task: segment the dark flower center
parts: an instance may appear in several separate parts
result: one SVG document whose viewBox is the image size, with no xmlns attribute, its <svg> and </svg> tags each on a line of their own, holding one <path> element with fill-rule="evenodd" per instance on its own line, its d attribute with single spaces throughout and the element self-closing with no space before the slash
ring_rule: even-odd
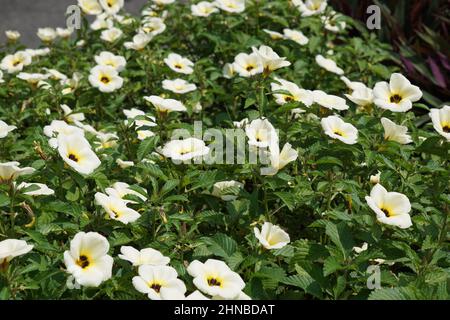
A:
<svg viewBox="0 0 450 320">
<path fill-rule="evenodd" d="M 72 154 L 69 154 L 68 158 L 73 161 L 76 162 L 80 161 L 79 160 L 76 155 Z"/>
<path fill-rule="evenodd" d="M 90 264 L 89 260 L 88 260 L 87 256 L 83 255 L 81 255 L 78 260 L 77 263 L 80 267 L 84 269 L 85 268 L 87 268 Z"/>
<path fill-rule="evenodd" d="M 393 103 L 400 103 L 402 101 L 402 97 L 400 95 L 396 94 L 390 97 L 390 102 Z"/>
<path fill-rule="evenodd" d="M 208 278 L 208 280 L 207 281 L 209 286 L 221 286 L 221 282 L 218 279 L 214 278 Z"/>
<path fill-rule="evenodd" d="M 391 215 L 390 211 L 384 208 L 381 208 L 381 211 L 387 216 L 385 217 L 390 217 Z"/>
<path fill-rule="evenodd" d="M 157 283 L 153 283 L 150 287 L 158 293 L 160 292 L 161 286 L 161 285 Z"/>
<path fill-rule="evenodd" d="M 443 127 L 443 131 L 446 133 L 450 133 L 450 126 L 448 125 L 447 125 Z"/>
<path fill-rule="evenodd" d="M 107 77 L 103 76 L 100 80 L 102 82 L 106 84 L 110 82 L 110 79 Z"/>
</svg>

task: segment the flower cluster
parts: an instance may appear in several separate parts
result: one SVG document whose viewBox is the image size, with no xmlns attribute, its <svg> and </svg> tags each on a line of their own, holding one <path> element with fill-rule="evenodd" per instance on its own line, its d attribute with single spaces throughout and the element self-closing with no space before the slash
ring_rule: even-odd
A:
<svg viewBox="0 0 450 320">
<path fill-rule="evenodd" d="M 2 297 L 24 299 L 145 299 L 160 300 L 324 299 L 431 298 L 448 299 L 443 283 L 448 279 L 447 253 L 450 107 L 409 81 L 410 76 L 392 63 L 392 51 L 350 18 L 335 11 L 327 0 L 257 1 L 233 0 L 197 1 L 149 0 L 138 17 L 125 13 L 125 0 L 78 0 L 83 21 L 81 30 L 40 28 L 37 33 L 43 44 L 36 50 L 20 45 L 20 33 L 8 29 L 6 45 L 0 49 L 0 282 Z M 371 264 L 381 268 L 382 289 L 367 291 L 366 270 Z"/>
</svg>

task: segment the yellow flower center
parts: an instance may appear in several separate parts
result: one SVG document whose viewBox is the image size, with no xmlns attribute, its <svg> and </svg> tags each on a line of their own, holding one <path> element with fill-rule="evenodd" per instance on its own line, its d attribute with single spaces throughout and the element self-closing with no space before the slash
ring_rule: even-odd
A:
<svg viewBox="0 0 450 320">
<path fill-rule="evenodd" d="M 153 283 L 149 283 L 148 286 L 154 290 L 158 293 L 159 293 L 162 287 L 162 284 L 155 282 L 151 282 Z"/>
<path fill-rule="evenodd" d="M 334 133 L 335 134 L 342 137 L 345 137 L 345 135 L 342 131 L 338 130 L 335 130 Z"/>
<path fill-rule="evenodd" d="M 284 100 L 287 102 L 293 101 L 294 99 L 294 97 L 290 96 L 286 96 L 288 95 L 284 96 Z"/>
<path fill-rule="evenodd" d="M 86 269 L 91 264 L 89 258 L 85 255 L 82 254 L 76 262 L 76 264 L 80 266 L 82 269 Z"/>
<path fill-rule="evenodd" d="M 389 218 L 395 216 L 395 214 L 391 208 L 385 207 L 384 206 L 380 208 L 383 213 Z"/>
<path fill-rule="evenodd" d="M 256 67 L 253 65 L 248 65 L 246 68 L 247 71 L 250 71 L 254 69 Z"/>
<path fill-rule="evenodd" d="M 218 287 L 222 286 L 222 280 L 216 277 L 208 277 L 207 280 L 208 285 L 211 286 L 220 286 Z"/>
<path fill-rule="evenodd" d="M 12 66 L 13 65 L 15 67 L 20 64 L 22 63 L 21 59 L 17 59 L 13 60 Z"/>
<path fill-rule="evenodd" d="M 182 69 L 184 67 L 179 63 L 175 64 L 174 67 L 178 69 Z"/>
<path fill-rule="evenodd" d="M 397 104 L 401 102 L 403 98 L 399 95 L 397 94 L 395 94 L 390 97 L 390 101 L 391 103 L 395 103 Z"/>
<path fill-rule="evenodd" d="M 80 161 L 79 160 L 79 158 L 73 153 L 69 153 L 68 158 L 73 161 L 76 162 Z"/>
<path fill-rule="evenodd" d="M 102 75 L 100 79 L 101 82 L 105 84 L 108 84 L 111 80 L 108 76 L 104 75 Z"/>
</svg>

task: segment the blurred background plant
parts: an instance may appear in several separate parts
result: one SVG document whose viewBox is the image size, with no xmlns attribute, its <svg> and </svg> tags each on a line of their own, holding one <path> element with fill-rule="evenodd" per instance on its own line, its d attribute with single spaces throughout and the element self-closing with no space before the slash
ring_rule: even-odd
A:
<svg viewBox="0 0 450 320">
<path fill-rule="evenodd" d="M 449 88 L 450 80 L 450 44 L 449 40 L 450 14 L 450 0 L 445 0 L 330 0 L 335 9 L 365 23 L 369 15 L 366 11 L 369 6 L 373 4 L 380 6 L 382 16 L 381 25 L 381 30 L 376 30 L 381 41 L 390 42 L 397 55 L 392 59 L 404 68 L 405 75 L 414 83 L 422 88 L 424 92 L 424 98 L 432 107 L 439 107 L 444 103 L 450 101 L 450 92 Z"/>
</svg>

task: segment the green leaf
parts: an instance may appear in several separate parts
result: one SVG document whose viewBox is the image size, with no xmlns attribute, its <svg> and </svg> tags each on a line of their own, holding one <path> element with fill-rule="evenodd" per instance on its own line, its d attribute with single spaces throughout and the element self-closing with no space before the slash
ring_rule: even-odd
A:
<svg viewBox="0 0 450 320">
<path fill-rule="evenodd" d="M 281 199 L 284 204 L 286 204 L 286 205 L 291 212 L 295 207 L 295 197 L 292 193 L 286 192 L 275 192 L 274 194 L 279 198 Z"/>
<path fill-rule="evenodd" d="M 159 140 L 159 136 L 154 136 L 145 139 L 141 142 L 138 148 L 137 153 L 137 157 L 140 162 L 142 159 L 153 151 Z"/>
<path fill-rule="evenodd" d="M 377 289 L 373 291 L 372 292 L 367 299 L 372 300 L 407 300 L 412 299 L 412 294 L 410 290 L 411 289 L 401 288 L 380 288 L 382 289 Z"/>
</svg>

